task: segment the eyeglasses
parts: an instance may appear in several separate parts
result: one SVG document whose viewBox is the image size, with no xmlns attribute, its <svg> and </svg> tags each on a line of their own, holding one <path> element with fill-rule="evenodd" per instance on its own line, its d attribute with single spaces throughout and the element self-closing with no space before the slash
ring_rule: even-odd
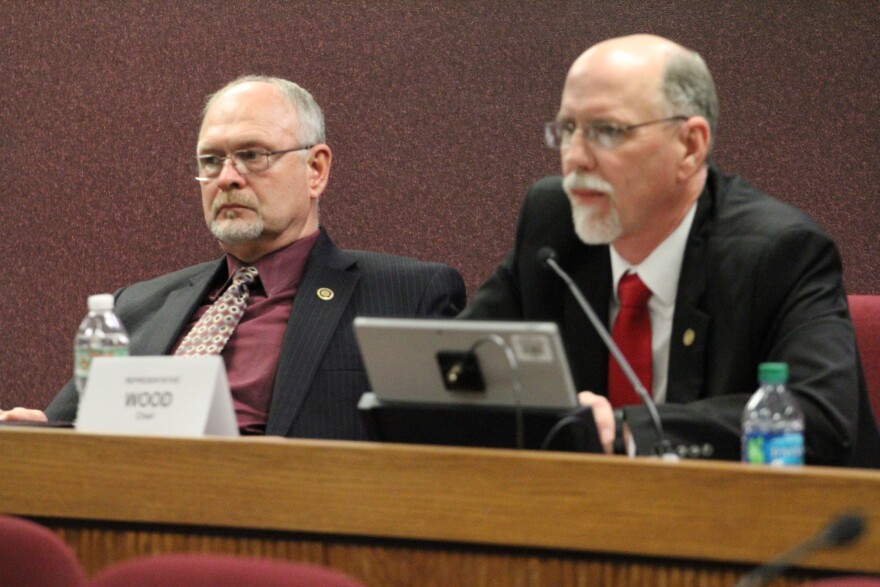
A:
<svg viewBox="0 0 880 587">
<path fill-rule="evenodd" d="M 206 181 L 217 178 L 220 174 L 227 159 L 231 160 L 239 174 L 243 175 L 264 172 L 270 165 L 270 158 L 292 152 L 310 149 L 315 145 L 308 145 L 282 150 L 268 151 L 257 149 L 245 149 L 236 151 L 227 156 L 211 155 L 201 155 L 188 162 L 188 168 L 198 181 Z"/>
<path fill-rule="evenodd" d="M 630 125 L 620 125 L 609 122 L 589 122 L 580 125 L 572 121 L 555 121 L 547 122 L 544 126 L 545 141 L 548 147 L 555 149 L 567 148 L 576 130 L 580 128 L 586 140 L 598 147 L 605 149 L 612 149 L 622 144 L 629 133 L 636 129 L 646 126 L 677 121 L 686 121 L 691 117 L 682 115 Z"/>
</svg>

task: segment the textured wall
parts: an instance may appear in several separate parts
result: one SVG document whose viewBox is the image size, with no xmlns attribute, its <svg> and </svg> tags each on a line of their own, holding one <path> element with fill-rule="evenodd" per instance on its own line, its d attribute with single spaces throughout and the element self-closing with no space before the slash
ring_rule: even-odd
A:
<svg viewBox="0 0 880 587">
<path fill-rule="evenodd" d="M 807 0 L 780 2 L 519 2 L 289 2 L 146 1 L 0 2 L 0 160 L 3 182 L 3 291 L 16 293 L 0 315 L 6 334 L 0 344 L 0 408 L 17 404 L 44 405 L 69 376 L 72 337 L 88 296 L 219 255 L 202 222 L 197 186 L 181 164 L 193 151 L 203 97 L 240 73 L 265 73 L 293 79 L 312 91 L 325 110 L 334 160 L 331 184 L 322 203 L 322 219 L 339 245 L 406 254 L 449 263 L 463 271 L 471 291 L 486 277 L 511 244 L 518 203 L 531 181 L 557 170 L 556 156 L 541 145 L 541 123 L 553 117 L 567 66 L 586 47 L 606 37 L 647 31 L 670 37 L 701 52 L 717 76 L 722 115 L 715 156 L 723 168 L 743 174 L 764 189 L 806 210 L 837 239 L 843 254 L 848 291 L 880 294 L 877 197 L 878 172 L 878 2 L 818 2 Z"/>
</svg>

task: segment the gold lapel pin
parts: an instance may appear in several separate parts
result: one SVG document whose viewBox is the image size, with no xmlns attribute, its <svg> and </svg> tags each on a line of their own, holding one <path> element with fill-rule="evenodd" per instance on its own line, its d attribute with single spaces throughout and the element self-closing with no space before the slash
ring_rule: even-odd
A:
<svg viewBox="0 0 880 587">
<path fill-rule="evenodd" d="M 683 344 L 687 347 L 691 346 L 695 339 L 695 333 L 693 329 L 688 328 L 683 335 Z"/>
<path fill-rule="evenodd" d="M 332 299 L 335 294 L 331 289 L 327 288 L 319 288 L 316 293 L 319 299 L 324 301 L 328 301 Z"/>
</svg>

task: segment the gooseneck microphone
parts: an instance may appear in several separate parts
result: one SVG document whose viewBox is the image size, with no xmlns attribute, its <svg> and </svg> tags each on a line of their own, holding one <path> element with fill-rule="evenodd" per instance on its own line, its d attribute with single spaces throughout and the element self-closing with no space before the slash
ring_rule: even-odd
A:
<svg viewBox="0 0 880 587">
<path fill-rule="evenodd" d="M 557 261 L 557 253 L 552 247 L 544 246 L 538 252 L 537 257 L 539 264 L 552 270 L 564 281 L 593 326 L 648 410 L 657 435 L 657 441 L 654 446 L 654 451 L 657 456 L 677 457 L 673 451 L 670 444 L 665 438 L 660 417 L 655 403 L 640 381 L 627 360 L 611 337 L 601 320 L 597 316 L 593 309 L 571 277 L 561 268 Z"/>
<path fill-rule="evenodd" d="M 847 514 L 836 517 L 815 535 L 784 553 L 772 561 L 756 568 L 742 578 L 734 587 L 759 587 L 765 585 L 796 563 L 815 551 L 826 548 L 832 548 L 847 545 L 853 542 L 863 534 L 866 527 L 866 523 L 864 517 L 854 514 Z"/>
</svg>

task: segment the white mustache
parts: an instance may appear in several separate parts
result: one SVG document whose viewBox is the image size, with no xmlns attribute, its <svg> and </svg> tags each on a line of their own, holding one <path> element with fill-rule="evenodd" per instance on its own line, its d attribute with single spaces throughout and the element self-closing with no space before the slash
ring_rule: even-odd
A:
<svg viewBox="0 0 880 587">
<path fill-rule="evenodd" d="M 234 204 L 244 206 L 248 208 L 256 210 L 257 206 L 256 202 L 253 199 L 238 192 L 221 192 L 215 199 L 212 204 L 212 215 L 215 219 L 221 207 L 228 204 Z"/>
<path fill-rule="evenodd" d="M 563 190 L 570 195 L 573 190 L 585 190 L 598 191 L 613 196 L 614 191 L 612 186 L 603 180 L 593 175 L 575 172 L 570 172 L 563 180 Z"/>
</svg>

